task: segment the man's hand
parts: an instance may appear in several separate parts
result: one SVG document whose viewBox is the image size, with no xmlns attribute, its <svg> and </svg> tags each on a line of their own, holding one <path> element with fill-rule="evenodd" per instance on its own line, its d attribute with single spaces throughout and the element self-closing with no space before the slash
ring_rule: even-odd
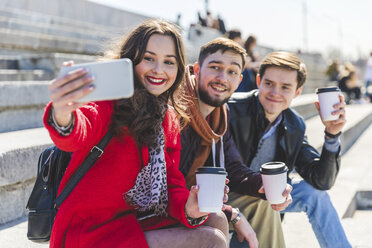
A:
<svg viewBox="0 0 372 248">
<path fill-rule="evenodd" d="M 237 234 L 237 239 L 238 237 L 239 242 L 243 242 L 244 239 L 246 239 L 248 243 L 250 248 L 258 248 L 258 240 L 255 232 L 244 216 L 242 216 L 239 221 L 234 224 L 234 228 Z M 234 216 L 234 212 L 232 218 L 232 219 L 236 218 L 237 214 Z"/>
<path fill-rule="evenodd" d="M 340 114 L 339 118 L 337 120 L 329 121 L 325 121 L 324 122 L 322 118 L 321 119 L 325 127 L 325 130 L 329 133 L 333 135 L 335 135 L 340 132 L 343 128 L 346 122 L 345 113 L 345 107 L 346 105 L 344 99 L 344 97 L 341 93 L 339 96 L 340 102 L 336 104 L 332 107 L 336 110 L 332 112 L 332 115 L 336 115 Z M 315 105 L 315 106 L 318 111 L 320 117 L 320 108 L 318 100 L 317 102 L 316 100 Z"/>
<path fill-rule="evenodd" d="M 276 211 L 281 211 L 285 210 L 288 205 L 292 203 L 292 198 L 290 194 L 290 193 L 292 190 L 292 186 L 288 184 L 287 184 L 285 189 L 282 195 L 285 197 L 285 201 L 283 203 L 279 204 L 271 204 L 271 208 Z M 264 193 L 264 187 L 262 186 L 259 190 L 258 192 L 260 193 Z"/>
</svg>

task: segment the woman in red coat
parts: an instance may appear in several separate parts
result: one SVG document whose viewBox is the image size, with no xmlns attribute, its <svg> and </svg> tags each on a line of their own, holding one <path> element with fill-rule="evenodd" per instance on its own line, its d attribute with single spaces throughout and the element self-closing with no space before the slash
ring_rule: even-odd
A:
<svg viewBox="0 0 372 248">
<path fill-rule="evenodd" d="M 98 143 L 109 129 L 115 134 L 106 147 L 103 154 L 94 165 L 84 176 L 60 207 L 54 223 L 49 247 L 160 247 L 161 245 L 156 239 L 145 236 L 146 231 L 180 223 L 189 228 L 196 227 L 204 222 L 208 213 L 200 213 L 197 206 L 197 187 L 193 188 L 190 193 L 186 188 L 183 176 L 178 169 L 180 150 L 179 124 L 175 114 L 175 110 L 187 120 L 182 103 L 182 98 L 175 97 L 175 92 L 182 88 L 185 63 L 184 50 L 181 37 L 176 27 L 170 23 L 153 19 L 143 23 L 133 30 L 115 51 L 111 52 L 111 59 L 128 58 L 134 63 L 135 91 L 133 97 L 114 101 L 104 101 L 78 104 L 77 100 L 94 90 L 94 78 L 87 76 L 87 71 L 81 69 L 52 81 L 49 88 L 52 102 L 47 106 L 44 116 L 44 123 L 53 141 L 60 149 L 73 152 L 72 158 L 61 183 L 59 193 L 88 154 L 92 147 Z M 208 241 L 210 247 L 224 247 L 217 237 L 214 233 Z M 182 244 L 170 243 L 170 247 L 190 247 L 187 243 Z M 178 235 L 181 229 L 173 228 Z M 171 101 L 172 107 L 167 104 Z"/>
</svg>

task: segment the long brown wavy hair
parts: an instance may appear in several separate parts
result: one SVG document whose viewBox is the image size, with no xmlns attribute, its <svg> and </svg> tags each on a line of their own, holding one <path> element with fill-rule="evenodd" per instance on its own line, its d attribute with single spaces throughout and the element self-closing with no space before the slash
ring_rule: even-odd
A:
<svg viewBox="0 0 372 248">
<path fill-rule="evenodd" d="M 128 127 L 129 133 L 133 135 L 138 145 L 153 145 L 157 140 L 157 131 L 163 122 L 162 107 L 168 103 L 171 104 L 182 119 L 185 125 L 190 119 L 186 113 L 186 98 L 184 94 L 184 77 L 186 61 L 185 51 L 178 25 L 158 19 L 149 19 L 138 26 L 115 46 L 105 53 L 104 59 L 111 59 L 128 58 L 132 60 L 134 67 L 140 63 L 144 56 L 149 39 L 153 34 L 157 34 L 169 36 L 173 39 L 176 49 L 176 56 L 178 71 L 174 84 L 165 92 L 157 97 L 148 92 L 136 76 L 134 76 L 134 85 L 135 87 L 134 94 L 131 98 L 119 100 L 115 105 L 112 120 L 111 129 L 113 129 L 116 135 L 125 135 L 123 126 Z"/>
</svg>

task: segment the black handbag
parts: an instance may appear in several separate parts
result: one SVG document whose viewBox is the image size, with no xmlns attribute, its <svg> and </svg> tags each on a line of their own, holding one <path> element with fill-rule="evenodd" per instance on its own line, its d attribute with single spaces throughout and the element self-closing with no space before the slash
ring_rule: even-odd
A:
<svg viewBox="0 0 372 248">
<path fill-rule="evenodd" d="M 61 180 L 70 161 L 72 153 L 63 151 L 54 146 L 48 148 L 41 153 L 38 163 L 38 170 L 35 184 L 30 196 L 26 207 L 29 211 L 28 216 L 28 229 L 27 236 L 29 240 L 39 243 L 45 243 L 49 242 L 52 228 L 57 211 L 61 204 L 65 200 L 88 170 L 89 170 L 102 154 L 104 149 L 112 137 L 112 132 L 109 131 L 102 139 L 99 144 L 93 147 L 81 165 L 68 182 L 61 193 L 57 196 L 58 190 Z"/>
</svg>

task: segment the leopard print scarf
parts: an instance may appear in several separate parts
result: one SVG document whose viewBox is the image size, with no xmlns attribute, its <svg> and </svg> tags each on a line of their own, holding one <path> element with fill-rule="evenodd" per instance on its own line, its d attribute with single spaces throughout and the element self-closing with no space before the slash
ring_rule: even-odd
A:
<svg viewBox="0 0 372 248">
<path fill-rule="evenodd" d="M 166 165 L 164 153 L 164 147 L 165 143 L 164 138 L 164 131 L 161 124 L 158 130 L 157 129 L 158 139 L 149 148 L 149 163 L 141 169 L 137 177 L 135 184 L 123 197 L 140 212 L 153 212 L 154 215 L 159 216 L 167 216 L 168 199 L 167 188 L 167 184 Z M 163 119 L 167 109 L 167 103 L 162 108 Z"/>
</svg>

